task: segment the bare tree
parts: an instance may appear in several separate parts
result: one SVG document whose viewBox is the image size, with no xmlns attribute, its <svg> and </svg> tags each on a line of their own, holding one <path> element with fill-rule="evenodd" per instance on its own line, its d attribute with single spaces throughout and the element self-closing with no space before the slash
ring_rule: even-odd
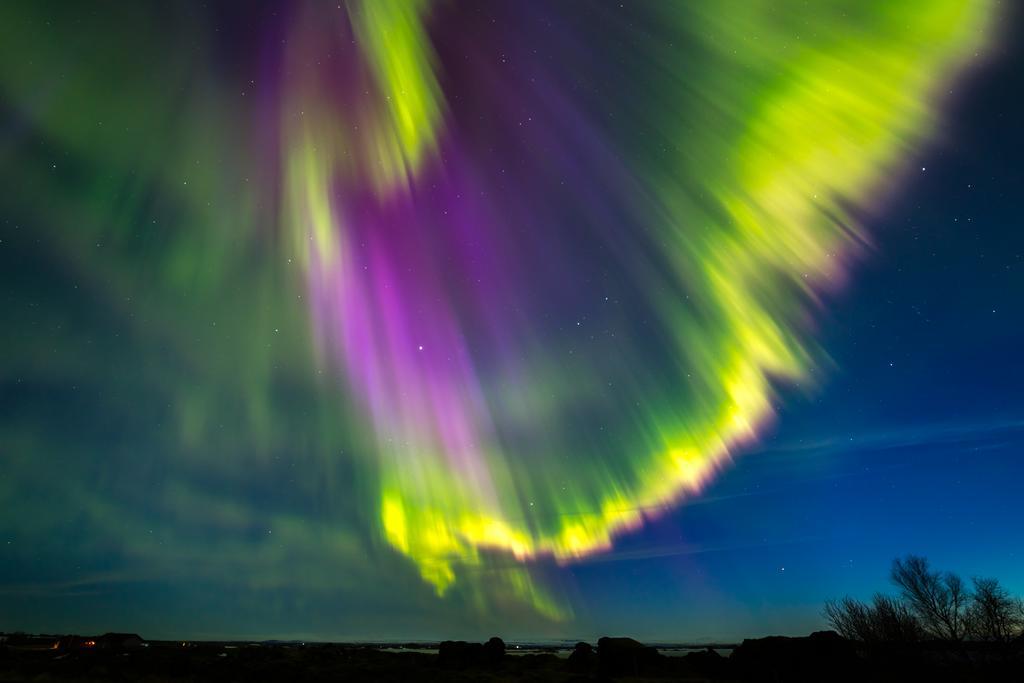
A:
<svg viewBox="0 0 1024 683">
<path fill-rule="evenodd" d="M 837 601 L 828 601 L 825 606 L 824 615 L 834 630 L 847 638 L 869 643 L 878 642 L 909 642 L 919 640 L 922 631 L 916 619 L 904 603 L 899 600 L 877 593 L 869 604 L 847 597 Z"/>
<path fill-rule="evenodd" d="M 905 603 L 898 599 L 876 593 L 873 600 L 872 610 L 877 636 L 880 640 L 890 642 L 910 642 L 919 640 L 922 634 L 922 629 L 918 620 Z"/>
<path fill-rule="evenodd" d="M 938 639 L 960 641 L 967 635 L 970 617 L 970 597 L 962 579 L 956 574 L 931 571 L 927 559 L 909 554 L 906 558 L 894 560 L 891 573 L 892 582 L 900 588 L 903 598 L 927 635 Z"/>
<path fill-rule="evenodd" d="M 868 605 L 850 597 L 845 597 L 840 600 L 830 600 L 825 603 L 824 616 L 834 630 L 844 637 L 853 640 L 868 641 L 871 635 L 871 629 L 869 628 Z"/>
<path fill-rule="evenodd" d="M 976 578 L 972 579 L 974 588 L 970 610 L 971 635 L 977 639 L 1007 642 L 1020 635 L 1024 629 L 1024 605 L 1021 600 L 1013 597 L 993 578 Z"/>
</svg>

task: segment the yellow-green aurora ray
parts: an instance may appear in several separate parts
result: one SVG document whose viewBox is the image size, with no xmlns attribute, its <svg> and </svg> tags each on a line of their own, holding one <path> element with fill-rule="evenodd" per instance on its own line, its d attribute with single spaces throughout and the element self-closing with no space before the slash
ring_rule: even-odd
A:
<svg viewBox="0 0 1024 683">
<path fill-rule="evenodd" d="M 983 46 L 992 8 L 978 1 L 777 3 L 745 0 L 713 3 L 654 3 L 643 7 L 653 21 L 622 69 L 630 71 L 617 112 L 650 135 L 646 147 L 611 129 L 607 149 L 633 174 L 643 198 L 645 222 L 623 239 L 657 239 L 663 268 L 630 267 L 674 362 L 659 381 L 612 368 L 607 374 L 628 383 L 601 407 L 621 424 L 589 453 L 559 454 L 568 442 L 542 436 L 532 441 L 543 455 L 519 453 L 504 435 L 505 403 L 467 346 L 466 313 L 450 304 L 438 269 L 423 266 L 415 288 L 430 291 L 432 338 L 467 362 L 428 356 L 410 329 L 422 303 L 400 279 L 363 277 L 358 264 L 373 255 L 345 258 L 362 220 L 333 188 L 371 183 L 379 204 L 411 202 L 385 221 L 399 221 L 411 241 L 422 231 L 443 230 L 414 197 L 419 183 L 437 183 L 438 169 L 454 164 L 436 151 L 439 138 L 460 138 L 459 121 L 447 120 L 436 70 L 441 68 L 423 23 L 429 13 L 419 4 L 359 3 L 350 7 L 355 34 L 373 76 L 376 113 L 361 117 L 375 124 L 338 139 L 338 121 L 356 118 L 317 104 L 315 91 L 295 94 L 307 120 L 287 133 L 291 221 L 314 290 L 326 291 L 316 315 L 337 325 L 325 335 L 338 349 L 354 393 L 364 396 L 380 452 L 380 525 L 386 541 L 418 563 L 424 578 L 443 592 L 488 549 L 506 552 L 521 560 L 547 554 L 563 562 L 609 547 L 615 533 L 639 525 L 645 515 L 703 487 L 738 445 L 753 438 L 771 412 L 775 381 L 806 382 L 818 354 L 807 334 L 817 292 L 840 281 L 859 232 L 848 209 L 869 204 L 896 179 L 908 153 L 934 130 L 943 87 L 954 70 Z M 521 396 L 546 393 L 543 363 L 529 360 L 517 367 Z M 534 401 L 523 409 L 537 430 L 560 430 L 549 405 Z M 510 321 L 505 341 L 531 359 L 546 352 Z M 584 381 L 553 398 L 555 404 L 593 401 Z M 405 261 L 370 262 L 378 273 Z M 535 595 L 539 606 L 554 614 L 555 606 Z"/>
</svg>

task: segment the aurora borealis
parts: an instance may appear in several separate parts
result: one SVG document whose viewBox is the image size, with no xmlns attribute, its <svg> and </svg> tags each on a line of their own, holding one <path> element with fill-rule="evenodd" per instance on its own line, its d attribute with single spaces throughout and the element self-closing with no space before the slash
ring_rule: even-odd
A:
<svg viewBox="0 0 1024 683">
<path fill-rule="evenodd" d="M 549 634 L 571 633 L 590 613 L 577 570 L 620 564 L 624 546 L 658 537 L 686 507 L 708 501 L 786 421 L 793 408 L 826 397 L 847 370 L 830 343 L 834 307 L 858 296 L 858 271 L 886 253 L 884 219 L 915 181 L 917 157 L 947 137 L 957 89 L 998 50 L 1003 7 L 983 0 L 896 2 L 545 3 L 367 0 L 344 2 L 71 5 L 11 2 L 0 9 L 0 75 L 4 290 L 0 494 L 8 567 L 0 576 L 0 604 L 21 615 L 32 595 L 45 595 L 53 615 L 80 594 L 123 594 L 110 614 L 130 614 L 131 592 L 155 584 L 188 606 L 216 596 L 241 612 L 203 633 L 405 635 L 437 622 L 455 630 L 508 622 Z M 760 525 L 738 508 L 715 517 L 731 530 Z M 904 434 L 942 418 L 858 426 Z M 1000 429 L 1020 430 L 1019 401 L 1000 413 Z M 771 477 L 800 479 L 783 461 Z M 605 576 L 599 585 L 614 594 L 619 580 Z"/>
</svg>

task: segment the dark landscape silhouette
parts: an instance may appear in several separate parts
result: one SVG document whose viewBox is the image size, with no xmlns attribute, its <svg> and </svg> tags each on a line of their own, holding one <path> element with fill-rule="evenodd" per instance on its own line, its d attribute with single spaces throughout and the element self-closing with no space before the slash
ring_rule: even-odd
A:
<svg viewBox="0 0 1024 683">
<path fill-rule="evenodd" d="M 868 603 L 849 597 L 826 602 L 823 615 L 833 630 L 815 632 L 805 637 L 776 636 L 747 639 L 738 644 L 651 646 L 627 637 L 602 637 L 596 643 L 578 642 L 569 652 L 547 645 L 509 646 L 498 636 L 484 642 L 352 643 L 146 641 L 135 633 L 108 633 L 97 636 L 0 634 L 0 681 L 545 681 L 572 682 L 617 680 L 734 681 L 1013 681 L 1024 675 L 1024 602 L 1004 589 L 996 579 L 976 577 L 967 582 L 954 573 L 933 570 L 925 558 L 911 555 L 893 562 L 890 578 L 896 594 L 877 593 Z"/>
</svg>

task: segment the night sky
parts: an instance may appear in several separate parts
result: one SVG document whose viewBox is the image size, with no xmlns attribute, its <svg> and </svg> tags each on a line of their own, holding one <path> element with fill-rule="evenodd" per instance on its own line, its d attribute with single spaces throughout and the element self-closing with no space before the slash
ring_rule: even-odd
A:
<svg viewBox="0 0 1024 683">
<path fill-rule="evenodd" d="M 912 552 L 966 576 L 992 576 L 1024 595 L 1024 234 L 1018 229 L 1024 111 L 1023 11 L 1014 4 L 975 0 L 904 2 L 350 2 L 346 3 L 3 3 L 0 19 L 0 631 L 77 632 L 131 631 L 155 638 L 448 639 L 574 639 L 619 634 L 660 641 L 724 640 L 822 629 L 824 600 L 885 590 L 891 559 Z"/>
</svg>

